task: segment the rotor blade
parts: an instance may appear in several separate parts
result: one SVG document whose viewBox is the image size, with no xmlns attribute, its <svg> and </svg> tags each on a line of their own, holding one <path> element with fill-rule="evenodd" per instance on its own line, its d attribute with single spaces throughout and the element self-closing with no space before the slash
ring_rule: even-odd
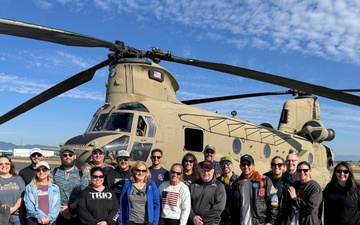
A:
<svg viewBox="0 0 360 225">
<path fill-rule="evenodd" d="M 360 89 L 336 89 L 334 90 L 345 92 L 360 92 Z"/>
<path fill-rule="evenodd" d="M 210 62 L 193 59 L 189 59 L 173 56 L 169 57 L 164 54 L 164 57 L 161 57 L 162 60 L 170 61 L 182 64 L 208 69 L 231 74 L 247 78 L 264 82 L 297 90 L 301 90 L 303 92 L 309 93 L 342 102 L 358 106 L 360 106 L 360 96 L 349 94 L 329 88 L 300 81 L 271 74 L 263 72 L 252 70 L 230 65 L 226 64 Z"/>
<path fill-rule="evenodd" d="M 91 80 L 97 70 L 102 68 L 108 65 L 112 60 L 108 59 L 92 67 L 73 76 L 65 80 L 46 90 L 10 111 L 6 113 L 0 117 L 0 125 L 27 111 L 65 92 Z"/>
<path fill-rule="evenodd" d="M 116 46 L 112 43 L 107 41 L 89 36 L 58 29 L 44 26 L 38 25 L 17 21 L 0 18 L 0 33 L 3 34 L 21 37 L 28 38 L 50 42 L 70 46 L 95 47 L 103 47 L 107 48 L 111 50 L 116 50 Z"/>
<path fill-rule="evenodd" d="M 274 95 L 278 95 L 293 94 L 293 91 L 291 90 L 287 90 L 289 91 L 275 92 L 268 92 L 254 93 L 237 95 L 225 96 L 209 98 L 202 99 L 186 100 L 182 101 L 182 103 L 189 105 L 197 104 L 214 102 L 221 101 L 237 99 L 252 97 L 267 96 Z"/>
<path fill-rule="evenodd" d="M 182 101 L 183 104 L 192 105 L 197 104 L 208 103 L 213 102 L 230 100 L 237 99 L 255 97 L 265 96 L 278 95 L 292 94 L 293 95 L 299 94 L 299 91 L 293 90 L 289 89 L 291 90 L 286 91 L 270 92 L 264 92 L 245 94 L 238 95 L 224 96 L 216 97 L 199 99 L 187 100 Z M 360 92 L 360 89 L 335 89 L 336 91 L 349 92 Z"/>
</svg>

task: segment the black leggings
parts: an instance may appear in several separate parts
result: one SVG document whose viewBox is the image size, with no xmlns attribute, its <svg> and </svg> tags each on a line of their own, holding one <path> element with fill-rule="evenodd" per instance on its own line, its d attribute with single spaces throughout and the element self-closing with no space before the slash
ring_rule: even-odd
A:
<svg viewBox="0 0 360 225">
<path fill-rule="evenodd" d="M 164 225 L 179 225 L 180 224 L 180 220 L 172 219 L 170 219 L 162 218 L 160 219 L 164 221 Z"/>
<path fill-rule="evenodd" d="M 152 225 L 152 223 L 148 222 L 150 223 L 136 223 L 131 221 L 127 221 L 123 224 L 128 225 Z"/>
</svg>

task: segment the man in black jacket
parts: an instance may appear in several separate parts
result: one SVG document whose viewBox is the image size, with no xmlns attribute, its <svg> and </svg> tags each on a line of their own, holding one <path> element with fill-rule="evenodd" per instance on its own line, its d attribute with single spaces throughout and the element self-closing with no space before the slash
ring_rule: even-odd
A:
<svg viewBox="0 0 360 225">
<path fill-rule="evenodd" d="M 223 184 L 214 177 L 214 171 L 215 163 L 210 161 L 206 160 L 199 163 L 200 168 L 200 172 L 201 178 L 197 180 L 189 186 L 190 190 L 191 200 L 191 209 L 189 219 L 189 224 L 200 225 L 218 225 L 220 221 L 220 217 L 225 207 L 226 203 L 226 194 L 225 189 Z"/>
<path fill-rule="evenodd" d="M 242 173 L 234 184 L 232 189 L 233 193 L 232 197 L 233 201 L 231 211 L 231 220 L 233 225 L 273 225 L 277 217 L 279 200 L 276 194 L 277 192 L 270 178 L 260 174 L 256 171 L 253 156 L 245 154 L 247 155 L 242 156 L 240 160 L 240 168 Z"/>
<path fill-rule="evenodd" d="M 125 150 L 120 150 L 116 152 L 118 166 L 113 170 L 108 171 L 108 172 L 105 176 L 105 180 L 104 184 L 110 188 L 115 192 L 117 198 L 120 199 L 120 196 L 123 185 L 124 184 L 126 180 L 130 179 L 131 174 L 131 170 L 130 161 L 131 161 L 129 152 Z"/>
</svg>

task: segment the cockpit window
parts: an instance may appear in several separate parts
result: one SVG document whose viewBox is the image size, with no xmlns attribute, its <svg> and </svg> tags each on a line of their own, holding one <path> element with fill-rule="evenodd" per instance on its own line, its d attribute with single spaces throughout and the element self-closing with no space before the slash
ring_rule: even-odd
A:
<svg viewBox="0 0 360 225">
<path fill-rule="evenodd" d="M 105 129 L 106 130 L 116 131 L 131 132 L 131 128 L 133 119 L 133 113 L 112 113 L 109 118 Z"/>
<path fill-rule="evenodd" d="M 147 116 L 145 117 L 147 122 L 149 125 L 148 133 L 148 137 L 155 137 L 156 131 L 156 126 L 152 118 Z"/>
<path fill-rule="evenodd" d="M 98 131 L 102 130 L 104 125 L 105 121 L 109 114 L 107 112 L 106 114 L 102 114 L 99 116 L 97 121 L 96 122 L 96 123 L 93 128 L 92 131 Z"/>
<path fill-rule="evenodd" d="M 119 105 L 118 110 L 132 110 L 144 112 L 149 112 L 149 111 L 143 104 L 136 102 L 129 102 L 131 103 L 126 103 Z"/>
<path fill-rule="evenodd" d="M 140 116 L 139 115 L 138 120 L 136 131 L 136 135 L 139 136 L 145 136 L 146 128 L 146 122 L 145 124 L 144 120 L 142 116 Z"/>
</svg>

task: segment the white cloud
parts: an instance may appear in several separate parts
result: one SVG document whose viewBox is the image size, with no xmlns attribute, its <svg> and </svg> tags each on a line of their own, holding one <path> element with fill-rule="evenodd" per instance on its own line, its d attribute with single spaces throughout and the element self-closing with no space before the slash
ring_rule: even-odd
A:
<svg viewBox="0 0 360 225">
<path fill-rule="evenodd" d="M 261 48 L 284 51 L 296 51 L 319 56 L 338 61 L 348 61 L 359 63 L 360 50 L 358 46 L 360 46 L 360 14 L 358 10 L 360 6 L 360 2 L 353 0 L 344 2 L 327 0 L 316 2 L 309 0 L 299 1 L 290 3 L 284 0 L 267 2 L 261 1 L 247 1 L 243 2 L 231 1 L 218 1 L 214 0 L 204 1 L 193 1 L 189 0 L 175 1 L 166 0 L 160 1 L 150 1 L 146 0 L 130 1 L 99 0 L 95 1 L 96 7 L 107 12 L 112 11 L 121 14 L 125 12 L 134 15 L 140 20 L 144 19 L 143 15 L 147 15 L 147 19 L 152 16 L 158 20 L 170 20 L 188 27 L 202 28 L 204 31 L 194 34 L 197 40 L 207 39 L 212 40 L 222 40 L 241 48 L 249 44 Z"/>
<path fill-rule="evenodd" d="M 55 84 L 50 84 L 37 80 L 32 80 L 27 78 L 10 75 L 5 74 L 0 72 L 0 90 L 3 92 L 7 92 L 27 94 L 31 94 L 36 95 L 49 88 Z M 98 91 L 80 89 L 76 88 L 61 95 L 62 96 L 72 98 L 76 98 L 96 100 L 103 100 L 105 94 Z"/>
<path fill-rule="evenodd" d="M 45 9 L 49 9 L 54 7 L 54 5 L 50 2 L 46 0 L 33 0 L 34 4 L 39 8 Z"/>
</svg>

